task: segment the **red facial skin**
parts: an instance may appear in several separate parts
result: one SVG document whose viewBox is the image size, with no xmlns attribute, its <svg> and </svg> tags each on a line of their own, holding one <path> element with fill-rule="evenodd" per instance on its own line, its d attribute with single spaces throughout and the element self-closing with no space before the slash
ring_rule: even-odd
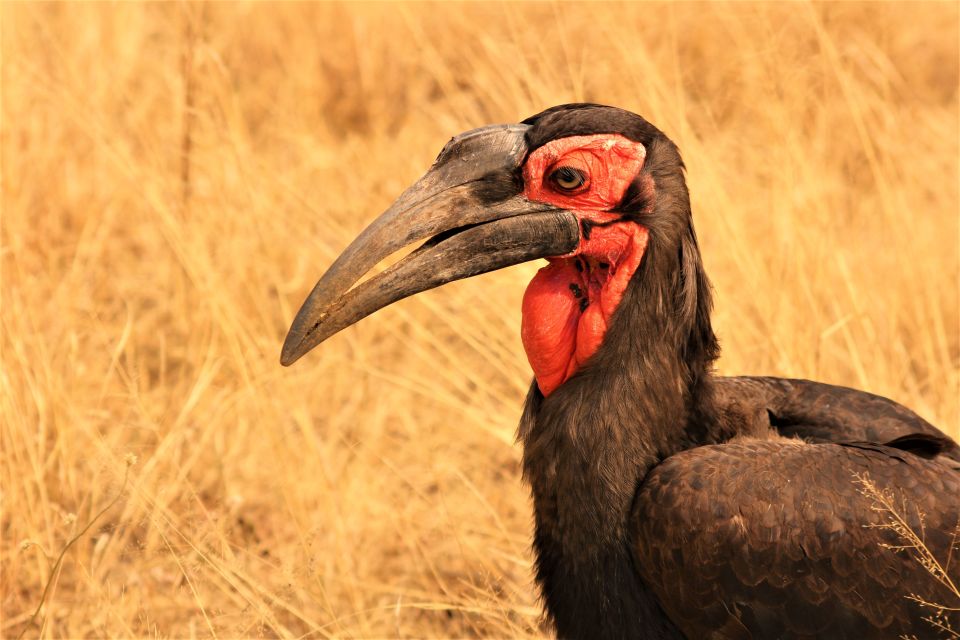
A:
<svg viewBox="0 0 960 640">
<path fill-rule="evenodd" d="M 539 271 L 527 287 L 523 300 L 521 338 L 539 387 L 544 396 L 548 396 L 579 369 L 601 345 L 612 315 L 621 300 L 627 284 L 639 265 L 648 241 L 648 230 L 633 221 L 616 222 L 621 216 L 610 212 L 619 202 L 644 165 L 645 150 L 641 144 L 613 134 L 561 138 L 545 145 L 531 154 L 524 167 L 525 195 L 528 200 L 552 204 L 572 212 L 580 219 L 582 230 L 585 220 L 591 222 L 589 233 L 581 233 L 580 245 L 571 254 L 549 259 L 550 264 Z M 561 189 L 550 177 L 560 166 L 576 169 L 587 177 L 584 185 L 572 191 Z"/>
</svg>

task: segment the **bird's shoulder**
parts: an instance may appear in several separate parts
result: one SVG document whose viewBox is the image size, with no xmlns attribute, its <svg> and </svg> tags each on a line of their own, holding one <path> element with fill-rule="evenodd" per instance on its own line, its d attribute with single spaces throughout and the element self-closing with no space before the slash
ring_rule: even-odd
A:
<svg viewBox="0 0 960 640">
<path fill-rule="evenodd" d="M 642 576 L 669 610 L 671 618 L 694 636 L 741 637 L 833 636 L 840 630 L 855 637 L 893 637 L 912 628 L 928 612 L 904 597 L 912 592 L 934 599 L 945 597 L 940 586 L 909 550 L 897 552 L 888 547 L 904 545 L 901 532 L 889 526 L 897 517 L 883 506 L 886 499 L 905 524 L 920 534 L 930 550 L 945 559 L 960 518 L 960 475 L 941 460 L 927 459 L 899 448 L 871 443 L 813 444 L 771 435 L 767 438 L 740 437 L 723 444 L 693 448 L 668 458 L 650 472 L 639 487 L 632 515 L 635 559 Z"/>
<path fill-rule="evenodd" d="M 923 447 L 922 441 L 941 440 L 941 454 L 960 463 L 960 450 L 948 436 L 904 405 L 882 396 L 851 388 L 807 380 L 772 377 L 736 376 L 714 378 L 714 393 L 722 431 L 729 434 L 757 434 L 763 429 L 772 430 L 782 436 L 802 438 L 806 441 L 819 443 L 852 441 L 889 442 L 917 434 L 916 444 Z"/>
</svg>

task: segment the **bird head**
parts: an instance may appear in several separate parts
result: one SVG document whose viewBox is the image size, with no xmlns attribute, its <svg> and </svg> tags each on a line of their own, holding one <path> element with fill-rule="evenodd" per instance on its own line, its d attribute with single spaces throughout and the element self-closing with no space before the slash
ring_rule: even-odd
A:
<svg viewBox="0 0 960 640">
<path fill-rule="evenodd" d="M 583 367 L 602 345 L 629 288 L 654 249 L 665 259 L 662 278 L 673 283 L 666 305 L 658 292 L 660 313 L 692 328 L 699 314 L 709 314 L 709 301 L 692 227 L 682 162 L 675 146 L 659 130 L 638 115 L 617 108 L 588 104 L 557 106 L 517 124 L 488 126 L 458 135 L 447 143 L 428 172 L 405 192 L 349 245 L 314 287 L 293 322 L 282 349 L 281 364 L 290 365 L 327 338 L 393 302 L 452 281 L 541 258 L 549 260 L 530 283 L 523 298 L 522 340 L 541 392 L 547 396 Z M 357 284 L 375 264 L 398 250 L 422 240 L 424 244 L 385 271 Z"/>
</svg>

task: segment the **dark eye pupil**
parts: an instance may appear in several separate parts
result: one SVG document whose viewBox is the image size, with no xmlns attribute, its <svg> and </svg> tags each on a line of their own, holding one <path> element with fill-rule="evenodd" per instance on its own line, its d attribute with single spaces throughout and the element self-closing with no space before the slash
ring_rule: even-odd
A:
<svg viewBox="0 0 960 640">
<path fill-rule="evenodd" d="M 552 181 L 560 188 L 566 190 L 572 190 L 578 188 L 584 184 L 585 178 L 581 172 L 570 167 L 561 167 L 554 171 L 551 176 Z"/>
</svg>

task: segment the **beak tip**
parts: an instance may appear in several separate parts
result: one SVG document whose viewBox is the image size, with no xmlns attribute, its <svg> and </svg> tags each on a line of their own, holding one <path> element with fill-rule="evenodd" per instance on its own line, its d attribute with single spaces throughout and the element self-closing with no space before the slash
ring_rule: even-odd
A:
<svg viewBox="0 0 960 640">
<path fill-rule="evenodd" d="M 294 338 L 290 333 L 285 341 L 281 351 L 280 362 L 282 366 L 287 367 L 299 360 L 305 352 L 299 348 L 302 343 L 301 339 Z"/>
</svg>

